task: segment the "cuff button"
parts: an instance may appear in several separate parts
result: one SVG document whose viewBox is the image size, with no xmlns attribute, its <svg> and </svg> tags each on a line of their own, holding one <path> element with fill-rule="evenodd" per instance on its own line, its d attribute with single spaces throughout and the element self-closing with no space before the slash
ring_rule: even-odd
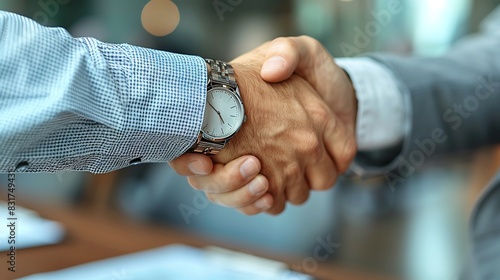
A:
<svg viewBox="0 0 500 280">
<path fill-rule="evenodd" d="M 16 166 L 15 171 L 18 172 L 24 172 L 28 169 L 29 165 L 30 164 L 26 161 L 23 161 L 19 163 Z"/>
<path fill-rule="evenodd" d="M 137 165 L 141 163 L 142 162 L 142 158 L 136 158 L 132 160 L 128 163 L 131 165 Z"/>
</svg>

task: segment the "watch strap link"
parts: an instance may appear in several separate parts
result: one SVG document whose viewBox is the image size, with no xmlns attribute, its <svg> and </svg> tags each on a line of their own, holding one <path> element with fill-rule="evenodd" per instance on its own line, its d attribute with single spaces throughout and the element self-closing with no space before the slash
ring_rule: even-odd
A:
<svg viewBox="0 0 500 280">
<path fill-rule="evenodd" d="M 229 86 L 234 89 L 237 87 L 236 79 L 233 68 L 228 64 L 224 62 L 216 60 L 210 59 L 205 59 L 209 67 L 208 68 L 209 71 L 208 76 L 209 76 L 208 83 L 223 85 Z"/>
<path fill-rule="evenodd" d="M 221 150 L 225 147 L 226 141 L 219 143 L 213 142 L 206 139 L 200 139 L 201 137 L 201 132 L 200 135 L 199 139 L 192 149 L 190 150 L 191 152 L 200 153 L 206 155 L 214 155 L 218 154 L 220 150 Z"/>
</svg>

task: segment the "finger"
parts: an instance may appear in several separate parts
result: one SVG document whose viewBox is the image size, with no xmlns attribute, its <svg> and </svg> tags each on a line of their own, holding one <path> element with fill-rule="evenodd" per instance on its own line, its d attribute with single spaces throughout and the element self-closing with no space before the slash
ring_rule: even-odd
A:
<svg viewBox="0 0 500 280">
<path fill-rule="evenodd" d="M 305 173 L 306 179 L 311 190 L 326 190 L 333 186 L 337 178 L 337 174 L 336 167 L 333 160 L 326 151 L 323 154 L 321 159 L 315 165 L 307 167 Z"/>
<path fill-rule="evenodd" d="M 333 117 L 330 121 L 328 121 L 324 131 L 324 138 L 325 146 L 330 156 L 334 159 L 334 163 L 336 167 L 339 174 L 342 174 L 346 172 L 354 157 L 356 152 L 356 144 L 354 136 L 349 132 L 344 123 L 340 121 L 337 117 Z"/>
<path fill-rule="evenodd" d="M 282 173 L 268 178 L 269 182 L 269 193 L 273 198 L 273 205 L 265 212 L 271 215 L 277 215 L 284 211 L 287 202 L 285 190 L 294 180 L 292 178 L 297 178 L 297 173 L 301 173 L 300 165 L 296 164 L 289 164 L 279 172 Z M 266 170 L 263 170 L 265 175 Z M 295 182 L 299 180 L 295 179 Z"/>
<path fill-rule="evenodd" d="M 303 168 L 299 167 L 299 165 L 292 165 L 287 166 L 290 169 L 282 171 L 287 175 L 285 182 L 285 196 L 286 200 L 295 205 L 299 205 L 306 201 L 309 195 L 309 186 L 308 186 Z"/>
<path fill-rule="evenodd" d="M 244 186 L 252 180 L 261 170 L 261 165 L 259 160 L 253 156 L 242 156 L 224 165 L 220 164 L 215 164 L 211 174 L 204 176 L 194 176 L 188 177 L 188 182 L 195 188 L 210 193 L 224 193 L 236 190 Z"/>
<path fill-rule="evenodd" d="M 287 188 L 285 191 L 286 198 L 291 204 L 296 205 L 300 205 L 307 201 L 309 197 L 310 191 L 306 181 L 305 182 L 304 180 L 303 185 L 301 185 L 296 188 Z"/>
<path fill-rule="evenodd" d="M 240 212 L 247 215 L 255 215 L 263 212 L 271 208 L 274 202 L 272 195 L 268 193 L 263 196 L 255 202 L 253 204 L 237 209 Z"/>
<path fill-rule="evenodd" d="M 251 181 L 245 186 L 235 190 L 231 192 L 223 193 L 219 194 L 207 193 L 207 197 L 213 202 L 222 206 L 234 208 L 240 208 L 248 206 L 252 204 L 266 194 L 269 185 L 267 179 L 262 175 L 258 175 Z"/>
<path fill-rule="evenodd" d="M 205 175 L 210 174 L 213 168 L 213 163 L 210 157 L 200 154 L 190 153 L 187 153 L 168 163 L 179 175 L 186 176 Z"/>
<path fill-rule="evenodd" d="M 271 194 L 273 198 L 273 202 L 272 207 L 271 207 L 265 212 L 271 215 L 277 215 L 284 211 L 286 206 L 286 201 L 285 191 L 277 191 L 281 189 L 279 189 L 275 187 L 274 188 L 271 182 L 270 185 L 270 194 Z"/>
</svg>

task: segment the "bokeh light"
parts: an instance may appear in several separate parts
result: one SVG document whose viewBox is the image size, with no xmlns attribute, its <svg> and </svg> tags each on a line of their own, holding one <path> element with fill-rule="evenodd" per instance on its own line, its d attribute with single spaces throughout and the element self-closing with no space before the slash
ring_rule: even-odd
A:
<svg viewBox="0 0 500 280">
<path fill-rule="evenodd" d="M 177 27 L 180 21 L 180 15 L 179 10 L 176 4 L 169 0 L 151 0 L 144 8 L 142 12 L 141 18 L 142 24 L 145 30 L 151 34 L 158 37 L 165 36 L 173 32 Z"/>
</svg>

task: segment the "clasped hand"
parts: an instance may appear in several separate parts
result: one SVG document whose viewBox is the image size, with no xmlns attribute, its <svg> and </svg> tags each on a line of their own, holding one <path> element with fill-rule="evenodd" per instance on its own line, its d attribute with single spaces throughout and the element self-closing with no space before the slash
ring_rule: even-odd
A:
<svg viewBox="0 0 500 280">
<path fill-rule="evenodd" d="M 354 134 L 357 106 L 353 86 L 345 72 L 336 65 L 334 60 L 321 44 L 312 38 L 304 37 L 279 38 L 235 59 L 231 63 L 234 68 L 247 116 L 247 120 L 240 130 L 224 149 L 216 156 L 211 158 L 198 154 L 186 154 L 171 162 L 171 166 L 180 174 L 188 177 L 189 184 L 197 189 L 204 191 L 209 199 L 216 204 L 235 208 L 241 212 L 250 215 L 266 212 L 270 214 L 279 214 L 284 210 L 287 201 L 293 204 L 301 204 L 306 201 L 311 190 L 325 190 L 333 186 L 338 176 L 346 171 L 356 152 L 356 147 Z"/>
</svg>

